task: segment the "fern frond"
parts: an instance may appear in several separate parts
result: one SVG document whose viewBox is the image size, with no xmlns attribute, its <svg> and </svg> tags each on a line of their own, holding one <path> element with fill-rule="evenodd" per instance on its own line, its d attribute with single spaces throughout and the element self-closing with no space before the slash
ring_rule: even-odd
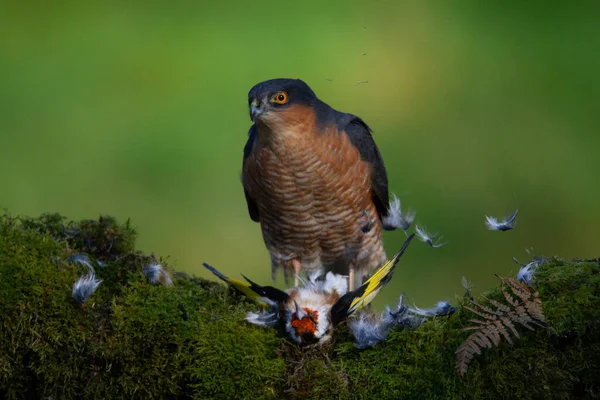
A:
<svg viewBox="0 0 600 400">
<path fill-rule="evenodd" d="M 487 321 L 483 321 L 475 319 L 471 319 L 467 321 L 470 322 L 472 322 L 481 325 L 487 325 L 488 322 Z M 479 329 L 479 327 L 478 327 L 474 327 L 472 328 Z"/>
<path fill-rule="evenodd" d="M 532 297 L 532 293 L 528 287 L 522 284 L 515 279 L 510 277 L 500 277 L 501 281 L 509 286 L 514 295 L 518 297 L 524 302 L 528 301 Z"/>
<path fill-rule="evenodd" d="M 521 338 L 515 324 L 519 324 L 530 330 L 535 330 L 532 325 L 545 326 L 545 320 L 538 292 L 534 292 L 527 286 L 512 278 L 507 278 L 496 275 L 501 281 L 501 289 L 506 303 L 483 297 L 491 305 L 489 306 L 470 300 L 472 306 L 464 305 L 465 309 L 482 318 L 467 320 L 475 325 L 463 328 L 461 332 L 474 331 L 459 347 L 456 352 L 457 360 L 456 367 L 460 376 L 463 377 L 467 371 L 469 363 L 475 356 L 481 354 L 482 348 L 491 348 L 500 344 L 503 337 L 509 344 L 513 345 L 513 338 Z"/>
<path fill-rule="evenodd" d="M 513 343 L 508 332 L 505 327 L 502 320 L 503 319 L 499 319 L 494 321 L 495 327 L 499 333 L 501 333 L 504 338 L 512 345 Z"/>
<path fill-rule="evenodd" d="M 493 316 L 495 314 L 495 310 L 491 309 L 491 308 L 479 303 L 477 303 L 473 301 L 470 301 L 481 310 L 484 312 L 489 314 L 489 316 Z"/>
<path fill-rule="evenodd" d="M 506 277 L 500 277 L 503 283 L 507 284 L 510 288 L 513 294 L 517 296 L 522 302 L 526 309 L 528 314 L 537 322 L 545 323 L 545 320 L 542 309 L 542 304 L 539 298 L 539 292 L 534 292 L 527 286 L 514 278 Z M 544 323 L 539 325 L 544 326 Z"/>
<path fill-rule="evenodd" d="M 485 299 L 499 310 L 504 312 L 508 312 L 510 311 L 510 307 L 503 304 L 502 303 L 492 299 L 490 299 L 484 296 L 481 296 Z"/>
<path fill-rule="evenodd" d="M 519 334 L 511 320 L 510 317 L 503 316 L 501 319 L 504 325 L 509 328 L 516 338 L 520 338 Z"/>
<path fill-rule="evenodd" d="M 494 311 L 477 303 L 473 301 L 471 301 L 474 306 L 479 308 L 480 310 L 465 305 L 464 308 L 481 317 L 490 320 L 494 319 Z M 486 311 L 486 309 L 488 310 L 490 311 Z"/>
</svg>

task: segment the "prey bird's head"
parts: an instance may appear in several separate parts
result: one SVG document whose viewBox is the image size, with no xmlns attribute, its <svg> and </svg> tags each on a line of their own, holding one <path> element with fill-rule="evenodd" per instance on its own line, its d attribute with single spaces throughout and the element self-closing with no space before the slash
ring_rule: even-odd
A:
<svg viewBox="0 0 600 400">
<path fill-rule="evenodd" d="M 250 117 L 253 122 L 262 122 L 268 124 L 270 119 L 278 113 L 295 105 L 299 105 L 312 106 L 317 99 L 315 94 L 307 84 L 301 80 L 295 79 L 280 78 L 264 81 L 257 84 L 251 88 L 248 94 L 248 103 L 250 111 Z"/>
<path fill-rule="evenodd" d="M 285 330 L 292 341 L 300 345 L 323 344 L 331 339 L 334 327 L 332 323 L 330 311 L 332 307 L 339 298 L 347 292 L 347 283 L 345 277 L 329 273 L 324 276 L 320 276 L 318 281 L 309 279 L 306 286 L 289 290 L 289 298 L 282 306 L 282 320 Z"/>
<path fill-rule="evenodd" d="M 307 307 L 300 307 L 296 301 L 291 314 L 288 327 L 290 338 L 300 344 L 311 344 L 316 343 L 323 339 L 324 335 L 329 333 L 328 328 L 321 333 L 320 325 L 329 325 L 328 321 L 319 321 L 319 310 L 314 309 Z M 328 316 L 326 314 L 322 316 L 323 320 Z"/>
</svg>

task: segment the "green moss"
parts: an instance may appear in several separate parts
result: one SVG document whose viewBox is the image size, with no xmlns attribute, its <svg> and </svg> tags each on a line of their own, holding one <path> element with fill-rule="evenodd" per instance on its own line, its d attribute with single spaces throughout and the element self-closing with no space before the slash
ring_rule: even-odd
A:
<svg viewBox="0 0 600 400">
<path fill-rule="evenodd" d="M 110 217 L 73 223 L 56 214 L 33 219 L 0 216 L 0 398 L 109 398 L 113 399 L 204 398 L 300 398 L 304 399 L 355 398 L 397 399 L 402 398 L 560 399 L 600 397 L 600 267 L 597 261 L 566 261 L 554 257 L 539 267 L 534 285 L 540 294 L 549 328 L 524 331 L 511 347 L 507 342 L 474 358 L 464 379 L 455 372 L 455 351 L 468 334 L 459 332 L 473 315 L 462 307 L 463 299 L 457 299 L 458 311 L 451 316 L 431 319 L 416 330 L 395 329 L 385 342 L 366 350 L 357 350 L 346 327 L 337 331 L 333 344 L 319 348 L 300 349 L 280 337 L 274 329 L 263 329 L 244 322 L 245 311 L 257 308 L 220 283 L 174 273 L 173 287 L 151 285 L 141 271 L 149 262 L 160 262 L 173 272 L 167 261 L 135 252 L 135 232 L 129 224 L 120 225 Z M 103 260 L 105 267 L 94 267 L 103 284 L 82 307 L 71 298 L 72 284 L 87 268 L 67 260 L 76 253 L 87 254 L 91 261 Z M 485 294 L 500 301 L 502 295 L 498 287 Z"/>
</svg>

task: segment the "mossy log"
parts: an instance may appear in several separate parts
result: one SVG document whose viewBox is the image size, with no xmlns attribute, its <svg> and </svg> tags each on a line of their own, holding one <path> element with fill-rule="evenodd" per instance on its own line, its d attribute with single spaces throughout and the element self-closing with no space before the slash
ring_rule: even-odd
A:
<svg viewBox="0 0 600 400">
<path fill-rule="evenodd" d="M 474 316 L 464 307 L 469 301 L 457 297 L 457 311 L 449 316 L 432 318 L 416 329 L 395 328 L 384 343 L 358 351 L 347 328 L 338 329 L 332 343 L 320 348 L 298 348 L 272 330 L 245 323 L 245 312 L 257 308 L 221 283 L 173 272 L 166 261 L 134 251 L 135 233 L 129 223 L 120 225 L 111 217 L 67 223 L 60 215 L 44 215 L 34 219 L 5 216 L 0 218 L 0 399 L 42 398 L 47 399 L 266 399 L 289 398 L 316 399 L 509 399 L 567 399 L 600 397 L 600 268 L 598 260 L 573 261 L 551 258 L 540 266 L 532 285 L 539 293 L 548 327 L 523 332 L 513 345 L 504 342 L 475 357 L 463 379 L 456 371 L 456 350 L 469 334 L 461 331 Z M 84 253 L 94 265 L 95 275 L 103 282 L 83 305 L 71 297 L 73 282 L 88 269 L 72 256 Z M 160 263 L 172 272 L 173 285 L 151 284 L 142 271 L 150 263 Z M 503 300 L 499 286 L 485 293 L 487 298 Z"/>
</svg>

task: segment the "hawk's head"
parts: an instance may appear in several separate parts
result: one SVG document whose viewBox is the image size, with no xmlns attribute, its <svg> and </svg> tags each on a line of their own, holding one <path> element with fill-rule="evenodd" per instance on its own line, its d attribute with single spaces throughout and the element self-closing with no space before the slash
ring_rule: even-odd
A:
<svg viewBox="0 0 600 400">
<path fill-rule="evenodd" d="M 255 85 L 249 92 L 248 97 L 248 103 L 250 111 L 250 117 L 252 121 L 259 124 L 272 125 L 281 118 L 282 111 L 288 111 L 298 105 L 312 108 L 320 103 L 315 94 L 307 84 L 301 80 L 295 79 L 280 78 L 264 81 Z"/>
</svg>

